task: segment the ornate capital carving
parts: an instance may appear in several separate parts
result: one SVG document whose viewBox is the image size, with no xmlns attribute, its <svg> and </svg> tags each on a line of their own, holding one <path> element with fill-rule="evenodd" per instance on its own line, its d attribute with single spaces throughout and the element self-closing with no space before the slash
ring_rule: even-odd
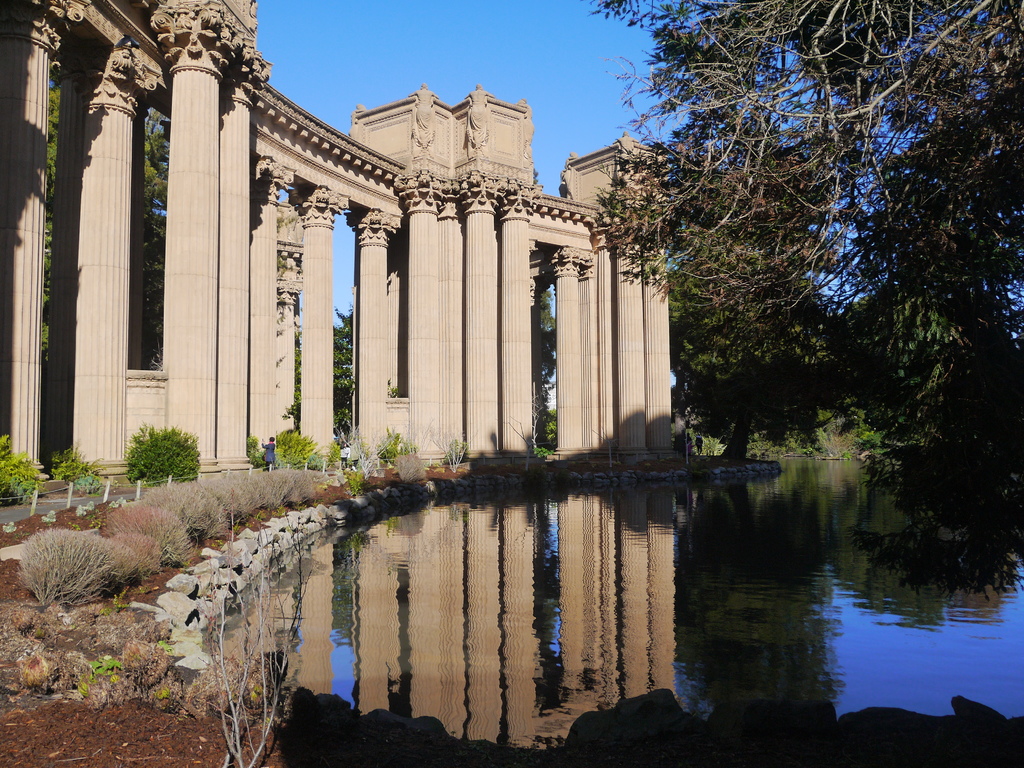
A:
<svg viewBox="0 0 1024 768">
<path fill-rule="evenodd" d="M 278 303 L 279 307 L 293 309 L 296 305 L 302 289 L 302 280 L 279 278 L 277 283 Z"/>
<path fill-rule="evenodd" d="M 109 54 L 102 72 L 90 73 L 93 87 L 88 107 L 91 111 L 103 109 L 122 112 L 134 118 L 137 104 L 135 93 L 140 90 L 154 90 L 158 82 L 158 74 L 144 65 L 141 57 L 134 48 L 122 47 L 113 49 Z"/>
<path fill-rule="evenodd" d="M 154 13 L 151 19 L 151 25 L 174 71 L 184 69 L 199 69 L 218 76 L 227 65 L 233 52 L 242 46 L 243 36 L 225 17 L 220 4 L 209 0 L 171 0 Z"/>
<path fill-rule="evenodd" d="M 502 215 L 502 219 L 528 219 L 532 213 L 539 190 L 536 186 L 510 179 L 501 185 L 499 192 Z"/>
<path fill-rule="evenodd" d="M 406 210 L 411 213 L 422 212 L 437 213 L 444 198 L 444 189 L 442 180 L 426 170 L 422 170 L 414 174 L 397 178 L 394 185 Z"/>
<path fill-rule="evenodd" d="M 254 92 L 259 90 L 269 79 L 272 65 L 263 58 L 251 40 L 245 38 L 238 47 L 228 66 L 225 76 L 235 88 L 230 96 L 237 100 L 248 102 Z"/>
<path fill-rule="evenodd" d="M 293 193 L 293 203 L 298 211 L 304 228 L 317 227 L 325 227 L 333 229 L 335 216 L 341 213 L 347 208 L 349 203 L 348 199 L 327 187 L 319 186 L 306 193 Z"/>
<path fill-rule="evenodd" d="M 52 54 L 58 50 L 60 43 L 59 30 L 61 26 L 80 23 L 84 18 L 85 11 L 93 0 L 6 0 L 0 7 L 0 37 L 20 37 L 29 39 Z"/>
<path fill-rule="evenodd" d="M 592 264 L 592 257 L 590 252 L 574 247 L 561 247 L 553 256 L 551 260 L 552 266 L 557 277 L 580 277 L 582 264 Z"/>
<path fill-rule="evenodd" d="M 397 231 L 401 223 L 399 217 L 380 210 L 370 210 L 357 219 L 354 215 L 350 220 L 350 224 L 357 230 L 359 247 L 363 248 L 373 246 L 386 247 L 390 236 L 393 232 Z"/>
<path fill-rule="evenodd" d="M 257 160 L 253 185 L 253 198 L 261 202 L 276 203 L 281 192 L 293 183 L 294 177 L 294 171 L 278 162 L 271 156 L 262 156 Z"/>
<path fill-rule="evenodd" d="M 478 171 L 473 171 L 460 182 L 460 196 L 464 209 L 467 214 L 480 212 L 493 213 L 495 208 L 500 186 L 499 180 L 493 177 L 486 176 Z"/>
</svg>

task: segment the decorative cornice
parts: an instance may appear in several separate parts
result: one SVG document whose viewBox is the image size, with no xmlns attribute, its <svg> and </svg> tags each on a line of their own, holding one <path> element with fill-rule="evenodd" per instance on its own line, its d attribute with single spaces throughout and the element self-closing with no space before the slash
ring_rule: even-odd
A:
<svg viewBox="0 0 1024 768">
<path fill-rule="evenodd" d="M 396 178 L 394 188 L 406 209 L 410 213 L 424 212 L 437 214 L 445 196 L 443 180 L 426 170 L 421 170 L 414 174 Z"/>
<path fill-rule="evenodd" d="M 335 216 L 343 212 L 349 205 L 348 199 L 336 192 L 324 186 L 318 186 L 307 192 L 293 192 L 292 201 L 299 213 L 300 219 L 304 228 L 317 227 L 324 227 L 333 229 Z"/>
<path fill-rule="evenodd" d="M 134 49 L 129 47 L 113 48 L 109 54 L 103 71 L 95 74 L 93 78 L 93 89 L 88 106 L 90 112 L 103 109 L 121 112 L 131 117 L 135 117 L 137 102 L 134 94 L 140 90 L 154 90 L 158 82 L 158 74 L 144 65 L 141 55 Z"/>
<path fill-rule="evenodd" d="M 294 171 L 280 163 L 270 156 L 261 156 L 256 163 L 253 184 L 253 197 L 261 202 L 277 203 L 280 193 L 294 182 Z"/>
<path fill-rule="evenodd" d="M 236 53 L 242 46 L 245 39 L 243 33 L 225 17 L 221 4 L 213 0 L 173 0 L 164 4 L 152 15 L 151 24 L 170 64 L 172 73 L 185 69 L 194 69 L 204 71 L 219 77 Z"/>
<path fill-rule="evenodd" d="M 360 216 L 353 214 L 349 220 L 350 225 L 358 231 L 358 244 L 360 248 L 376 246 L 381 247 L 386 247 L 391 234 L 398 230 L 401 222 L 399 217 L 393 215 L 380 210 L 370 210 Z"/>
<path fill-rule="evenodd" d="M 477 171 L 472 171 L 460 181 L 460 196 L 465 214 L 480 213 L 493 213 L 495 208 L 502 179 L 485 175 Z"/>
<path fill-rule="evenodd" d="M 536 185 L 525 184 L 519 181 L 510 179 L 504 182 L 499 189 L 501 211 L 503 220 L 528 220 L 534 208 L 535 202 L 540 190 Z"/>
</svg>

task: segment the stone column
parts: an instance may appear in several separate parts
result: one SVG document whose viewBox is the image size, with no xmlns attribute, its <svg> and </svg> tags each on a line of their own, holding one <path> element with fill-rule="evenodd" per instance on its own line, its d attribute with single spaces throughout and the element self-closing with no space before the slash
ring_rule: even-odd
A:
<svg viewBox="0 0 1024 768">
<path fill-rule="evenodd" d="M 58 43 L 49 5 L 39 0 L 9 0 L 0 7 L 0 129 L 0 182 L 4 187 L 0 200 L 0 434 L 10 434 L 13 450 L 37 459 L 39 453 L 42 295 L 43 289 L 44 213 L 49 63 Z"/>
<path fill-rule="evenodd" d="M 531 293 L 529 221 L 537 191 L 534 187 L 510 181 L 502 190 L 500 303 L 501 393 L 501 446 L 504 451 L 523 455 L 528 449 L 528 442 L 532 437 L 532 333 L 530 321 Z"/>
<path fill-rule="evenodd" d="M 197 435 L 202 464 L 207 471 L 215 468 L 216 442 L 219 229 L 220 221 L 220 110 L 219 85 L 234 32 L 214 6 L 180 3 L 162 6 L 150 20 L 171 65 L 172 85 L 172 124 L 169 159 L 165 269 L 164 368 L 167 374 L 167 423 Z"/>
<path fill-rule="evenodd" d="M 114 48 L 90 94 L 84 132 L 86 141 L 82 180 L 81 221 L 78 252 L 78 288 L 74 407 L 74 439 L 87 459 L 102 462 L 110 471 L 122 468 L 125 439 L 126 372 L 128 365 L 128 323 L 131 226 L 133 125 L 136 103 L 133 95 L 138 87 L 155 88 L 156 74 L 145 69 L 133 47 Z"/>
<path fill-rule="evenodd" d="M 68 45 L 61 49 L 61 87 L 54 189 L 54 205 L 51 250 L 49 322 L 43 444 L 49 450 L 62 450 L 72 445 L 73 439 L 76 315 L 78 288 L 78 245 L 83 169 L 85 107 L 81 91 L 86 85 L 82 74 L 86 64 L 83 56 L 70 54 Z"/>
<path fill-rule="evenodd" d="M 278 408 L 276 400 L 277 364 L 277 212 L 279 195 L 293 180 L 293 173 L 268 157 L 263 157 L 256 163 L 256 179 L 252 197 L 255 209 L 256 223 L 250 254 L 250 277 L 249 400 L 249 432 L 264 441 L 279 430 L 282 410 Z"/>
<path fill-rule="evenodd" d="M 354 315 L 359 318 L 355 348 L 357 378 L 356 385 L 356 425 L 363 438 L 369 443 L 385 434 L 387 421 L 388 342 L 386 316 L 388 303 L 387 292 L 387 245 L 389 236 L 397 230 L 400 224 L 399 217 L 377 210 L 367 212 L 360 217 L 353 215 L 350 220 L 358 234 L 357 277 L 357 304 Z"/>
<path fill-rule="evenodd" d="M 299 197 L 298 208 L 304 233 L 303 277 L 301 411 L 301 432 L 321 446 L 328 446 L 333 440 L 334 415 L 333 410 L 333 241 L 334 217 L 348 207 L 348 200 L 322 185 Z"/>
<path fill-rule="evenodd" d="M 620 450 L 640 451 L 645 447 L 646 426 L 644 336 L 644 313 L 642 287 L 639 282 L 631 281 L 622 258 L 616 257 L 615 285 L 617 316 L 616 338 L 617 358 L 618 406 L 617 418 Z"/>
<path fill-rule="evenodd" d="M 647 446 L 652 449 L 671 450 L 670 354 L 669 349 L 669 316 L 668 297 L 665 288 L 645 282 L 643 288 L 645 313 L 644 330 L 646 374 L 645 383 L 647 430 Z"/>
<path fill-rule="evenodd" d="M 456 200 L 450 193 L 457 191 L 448 187 L 439 215 L 442 266 L 439 293 L 441 301 L 442 357 L 441 375 L 441 435 L 446 443 L 454 439 L 463 440 L 465 434 L 463 400 L 464 382 L 463 345 L 463 302 L 464 280 L 463 241 Z"/>
<path fill-rule="evenodd" d="M 441 391 L 441 327 L 439 283 L 441 271 L 440 229 L 438 217 L 442 194 L 441 181 L 426 171 L 421 171 L 415 175 L 401 178 L 395 183 L 409 216 L 408 280 L 408 336 L 407 341 L 410 438 L 417 443 L 424 457 L 437 458 L 443 454 L 442 440 L 439 436 Z"/>
<path fill-rule="evenodd" d="M 597 310 L 596 335 L 598 366 L 597 380 L 599 389 L 598 426 L 601 446 L 607 441 L 614 442 L 617 438 L 616 408 L 615 347 L 615 331 L 616 325 L 612 289 L 614 271 L 608 250 L 603 247 L 600 239 L 595 250 L 595 301 Z"/>
<path fill-rule="evenodd" d="M 582 440 L 581 447 L 589 449 L 600 448 L 600 422 L 598 405 L 600 393 L 597 323 L 598 314 L 595 299 L 595 266 L 593 254 L 584 252 L 580 261 L 579 297 L 581 325 L 581 419 Z"/>
<path fill-rule="evenodd" d="M 284 416 L 294 401 L 295 387 L 295 365 L 296 333 L 298 329 L 298 301 L 301 290 L 301 281 L 291 275 L 278 280 L 278 299 L 275 394 L 275 427 L 270 430 L 268 435 L 298 427 L 292 418 Z"/>
<path fill-rule="evenodd" d="M 223 469 L 247 468 L 246 444 L 248 421 L 250 314 L 250 244 L 251 222 L 250 198 L 251 176 L 250 149 L 250 117 L 251 105 L 248 94 L 261 79 L 250 77 L 248 63 L 259 58 L 238 60 L 231 70 L 231 79 L 226 81 L 220 145 L 220 251 L 218 287 L 217 448 L 218 465 Z"/>
<path fill-rule="evenodd" d="M 497 181 L 472 171 L 461 183 L 461 193 L 466 219 L 465 329 L 465 390 L 467 442 L 471 453 L 495 453 L 498 447 L 498 330 L 497 247 L 494 216 Z"/>
<path fill-rule="evenodd" d="M 579 265 L 582 255 L 580 249 L 565 247 L 559 250 L 553 261 L 556 278 L 556 386 L 558 445 L 559 453 L 577 451 L 582 447 L 582 429 L 581 410 L 582 388 L 581 369 L 582 363 L 579 294 Z"/>
</svg>

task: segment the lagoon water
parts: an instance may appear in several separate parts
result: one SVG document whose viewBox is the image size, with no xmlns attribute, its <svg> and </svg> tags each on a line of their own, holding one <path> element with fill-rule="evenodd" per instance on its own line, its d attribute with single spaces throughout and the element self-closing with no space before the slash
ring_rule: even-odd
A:
<svg viewBox="0 0 1024 768">
<path fill-rule="evenodd" d="M 570 495 L 540 503 L 510 502 L 439 507 L 382 522 L 356 534 L 329 538 L 314 549 L 302 610 L 299 641 L 291 656 L 292 681 L 314 691 L 338 693 L 364 713 L 381 707 L 406 716 L 434 715 L 456 736 L 525 745 L 562 738 L 577 715 L 656 688 L 673 688 L 685 707 L 706 715 L 718 701 L 747 698 L 829 699 L 841 713 L 871 706 L 895 706 L 930 714 L 950 714 L 950 697 L 961 694 L 1012 716 L 1024 715 L 1024 605 L 1019 594 L 944 596 L 900 587 L 896 576 L 871 568 L 851 542 L 851 527 L 891 530 L 900 520 L 885 498 L 866 489 L 857 462 L 786 461 L 781 477 L 747 483 L 643 488 L 602 495 Z"/>
</svg>

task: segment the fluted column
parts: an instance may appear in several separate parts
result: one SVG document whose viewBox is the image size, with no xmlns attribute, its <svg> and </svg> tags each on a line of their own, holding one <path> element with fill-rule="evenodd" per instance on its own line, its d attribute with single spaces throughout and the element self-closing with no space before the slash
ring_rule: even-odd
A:
<svg viewBox="0 0 1024 768">
<path fill-rule="evenodd" d="M 81 91 L 86 85 L 83 74 L 86 62 L 79 56 L 69 55 L 69 47 L 63 46 L 61 52 L 61 86 L 54 188 L 54 208 L 51 244 L 50 297 L 45 407 L 43 415 L 43 445 L 50 450 L 62 450 L 73 445 L 73 432 L 76 320 L 76 310 L 78 291 L 78 245 L 83 169 L 85 107 Z"/>
<path fill-rule="evenodd" d="M 164 368 L 167 374 L 167 423 L 197 435 L 202 463 L 206 469 L 214 469 L 216 452 L 217 402 L 218 281 L 220 206 L 220 109 L 219 86 L 233 35 L 220 10 L 212 6 L 184 3 L 161 7 L 150 20 L 172 66 L 172 125 L 169 156 L 165 272 Z"/>
<path fill-rule="evenodd" d="M 356 227 L 358 235 L 357 274 L 357 300 L 356 315 L 359 319 L 356 342 L 356 367 L 358 374 L 356 385 L 356 421 L 360 434 L 369 441 L 385 434 L 387 422 L 388 341 L 387 334 L 388 324 L 382 321 L 387 312 L 387 245 L 389 236 L 399 228 L 400 220 L 394 215 L 375 210 L 367 212 L 360 217 L 353 216 L 350 223 Z"/>
<path fill-rule="evenodd" d="M 616 409 L 615 348 L 614 339 L 615 335 L 614 306 L 612 295 L 614 271 L 608 250 L 603 247 L 603 242 L 600 238 L 595 248 L 595 280 L 597 319 L 595 327 L 597 334 L 596 338 L 598 365 L 597 379 L 599 390 L 599 422 L 598 429 L 601 441 L 614 441 L 617 437 Z"/>
<path fill-rule="evenodd" d="M 581 448 L 600 448 L 600 420 L 598 411 L 599 391 L 599 371 L 597 325 L 598 314 L 595 299 L 595 267 L 593 255 L 585 252 L 580 262 L 579 283 L 579 298 L 581 325 L 580 341 L 581 345 Z"/>
<path fill-rule="evenodd" d="M 616 339 L 617 358 L 619 447 L 624 450 L 641 450 L 645 447 L 646 433 L 645 378 L 644 353 L 644 313 L 642 288 L 639 282 L 632 281 L 627 273 L 622 259 L 617 257 L 615 280 L 617 315 Z"/>
<path fill-rule="evenodd" d="M 465 434 L 463 402 L 464 384 L 463 331 L 463 302 L 464 280 L 463 239 L 456 199 L 447 193 L 439 211 L 440 245 L 443 262 L 439 290 L 442 310 L 441 315 L 442 338 L 441 345 L 442 366 L 441 371 L 441 436 L 446 443 L 454 439 L 462 440 Z"/>
<path fill-rule="evenodd" d="M 59 41 L 43 0 L 12 0 L 0 6 L 0 126 L 0 278 L 0 434 L 10 434 L 14 451 L 27 453 L 35 460 L 39 453 L 42 294 L 43 288 L 44 213 L 47 127 L 49 60 Z"/>
<path fill-rule="evenodd" d="M 246 444 L 249 411 L 250 277 L 250 238 L 251 230 L 250 93 L 267 79 L 268 68 L 250 44 L 245 44 L 230 68 L 230 78 L 225 82 L 220 147 L 220 243 L 218 319 L 217 416 L 217 459 L 222 469 L 247 467 Z"/>
<path fill-rule="evenodd" d="M 647 430 L 647 446 L 652 449 L 671 450 L 670 356 L 669 349 L 669 318 L 668 297 L 665 288 L 644 282 L 643 289 L 645 316 L 644 322 L 645 354 L 645 383 Z"/>
<path fill-rule="evenodd" d="M 409 217 L 408 284 L 408 335 L 407 339 L 409 416 L 411 436 L 425 456 L 440 456 L 443 452 L 439 431 L 440 427 L 441 319 L 439 311 L 439 285 L 442 255 L 440 247 L 439 207 L 442 201 L 441 181 L 428 172 L 422 171 L 415 175 L 399 179 L 396 185 Z"/>
<path fill-rule="evenodd" d="M 307 194 L 299 196 L 298 208 L 304 234 L 303 277 L 301 411 L 301 432 L 324 447 L 333 441 L 333 317 L 333 239 L 334 217 L 348 207 L 348 200 L 325 187 L 318 187 Z"/>
<path fill-rule="evenodd" d="M 497 188 L 496 181 L 474 171 L 463 180 L 461 190 L 466 219 L 465 333 L 465 377 L 466 433 L 469 450 L 474 453 L 494 453 L 498 447 L 498 333 L 497 248 L 494 217 Z"/>
<path fill-rule="evenodd" d="M 85 127 L 86 146 L 83 167 L 80 234 L 78 252 L 78 297 L 75 372 L 74 438 L 86 459 L 103 462 L 109 467 L 119 466 L 124 456 L 126 376 L 128 364 L 128 313 L 131 246 L 132 154 L 136 88 L 156 86 L 156 74 L 145 69 L 133 47 L 114 48 L 89 98 Z"/>
<path fill-rule="evenodd" d="M 502 190 L 501 241 L 500 324 L 501 364 L 500 372 L 501 392 L 501 446 L 504 451 L 522 454 L 527 451 L 529 441 L 532 436 L 532 336 L 530 321 L 531 295 L 529 220 L 537 192 L 536 188 L 511 181 Z"/>
<path fill-rule="evenodd" d="M 295 364 L 296 336 L 298 329 L 298 299 L 301 292 L 301 282 L 293 274 L 278 280 L 276 347 L 276 361 L 274 426 L 266 436 L 297 427 L 292 418 L 284 415 L 294 403 L 295 387 Z"/>
<path fill-rule="evenodd" d="M 256 178 L 253 191 L 254 208 L 257 219 L 250 252 L 249 293 L 250 336 L 249 341 L 249 416 L 248 433 L 257 436 L 264 441 L 279 430 L 281 418 L 276 401 L 277 357 L 277 211 L 279 194 L 293 181 L 293 173 L 269 157 L 263 157 L 256 163 Z"/>
<path fill-rule="evenodd" d="M 582 431 L 581 410 L 582 390 L 581 367 L 582 363 L 579 294 L 579 265 L 582 255 L 579 249 L 566 247 L 559 250 L 553 263 L 557 280 L 556 285 L 556 386 L 558 449 L 561 453 L 579 450 L 582 445 Z"/>
</svg>

